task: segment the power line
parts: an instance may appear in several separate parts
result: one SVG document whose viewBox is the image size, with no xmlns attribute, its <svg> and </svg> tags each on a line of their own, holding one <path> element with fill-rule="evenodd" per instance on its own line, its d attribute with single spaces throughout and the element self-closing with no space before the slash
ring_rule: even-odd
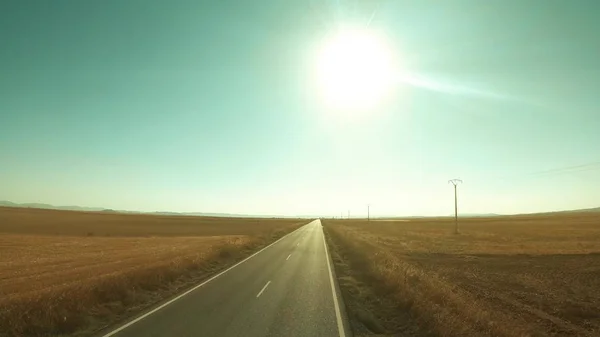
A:
<svg viewBox="0 0 600 337">
<path fill-rule="evenodd" d="M 457 187 L 458 183 L 462 183 L 462 180 L 458 179 L 451 179 L 453 180 L 449 180 L 448 183 L 452 183 L 454 187 L 454 191 L 455 211 L 455 234 L 458 234 L 458 226 L 457 207 Z"/>
<path fill-rule="evenodd" d="M 540 178 L 552 177 L 557 175 L 566 174 L 586 172 L 597 170 L 600 170 L 600 161 L 596 161 L 583 164 L 559 167 L 554 168 L 545 170 L 517 174 L 511 175 L 501 175 L 493 176 L 481 177 L 474 179 L 478 182 L 484 182 L 492 180 L 518 180 Z"/>
<path fill-rule="evenodd" d="M 583 164 L 578 165 L 552 169 L 534 172 L 527 174 L 531 176 L 542 175 L 549 175 L 566 173 L 570 173 L 588 171 L 598 169 L 600 169 L 600 162 L 593 162 L 589 163 Z"/>
</svg>

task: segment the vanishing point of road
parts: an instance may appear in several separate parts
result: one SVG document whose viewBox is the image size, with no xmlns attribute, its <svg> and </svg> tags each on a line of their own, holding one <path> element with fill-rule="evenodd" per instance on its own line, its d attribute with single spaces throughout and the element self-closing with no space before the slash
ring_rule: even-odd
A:
<svg viewBox="0 0 600 337">
<path fill-rule="evenodd" d="M 345 337 L 351 335 L 331 261 L 328 253 L 320 220 L 315 220 L 282 238 L 232 267 L 216 275 L 188 291 L 122 325 L 107 331 L 99 336 L 106 337 L 164 337 L 171 336 L 186 337 L 213 336 L 218 337 L 245 336 L 249 337 L 268 336 Z"/>
</svg>

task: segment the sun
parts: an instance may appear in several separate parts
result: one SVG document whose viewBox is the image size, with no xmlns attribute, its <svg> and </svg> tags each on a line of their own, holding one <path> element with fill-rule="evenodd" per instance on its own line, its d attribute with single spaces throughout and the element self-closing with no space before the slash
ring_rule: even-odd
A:
<svg viewBox="0 0 600 337">
<path fill-rule="evenodd" d="M 366 30 L 352 29 L 347 29 L 339 32 L 325 41 L 319 51 L 317 58 L 317 78 L 320 94 L 329 108 L 349 113 L 369 112 L 384 100 L 389 95 L 392 88 L 394 70 L 391 52 L 382 39 L 373 33 Z"/>
</svg>

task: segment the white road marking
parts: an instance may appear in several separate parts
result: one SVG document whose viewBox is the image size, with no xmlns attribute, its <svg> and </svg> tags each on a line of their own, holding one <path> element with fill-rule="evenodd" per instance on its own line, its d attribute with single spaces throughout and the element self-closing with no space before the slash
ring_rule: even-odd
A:
<svg viewBox="0 0 600 337">
<path fill-rule="evenodd" d="M 337 294 L 333 276 L 331 264 L 329 260 L 328 250 L 326 242 L 324 233 L 322 231 L 323 242 L 325 250 L 326 259 L 328 267 L 330 282 L 331 287 L 336 317 L 338 330 L 340 337 L 345 337 L 345 332 L 341 315 L 341 312 L 339 306 Z"/>
<path fill-rule="evenodd" d="M 203 286 L 224 274 L 255 256 L 287 237 L 302 229 L 305 225 L 282 237 L 272 243 L 232 266 L 225 270 L 212 277 L 198 285 L 174 298 L 150 311 L 125 324 L 114 330 L 109 332 L 101 337 L 109 337 L 114 335 L 132 325 L 147 317 L 169 305 L 181 298 L 187 295 L 197 289 Z"/>
<path fill-rule="evenodd" d="M 287 258 L 286 257 L 286 261 L 290 259 L 288 258 L 290 258 L 292 254 L 289 254 Z"/>
<path fill-rule="evenodd" d="M 258 298 L 265 290 L 271 282 L 270 280 L 269 280 L 257 295 L 256 297 Z"/>
</svg>

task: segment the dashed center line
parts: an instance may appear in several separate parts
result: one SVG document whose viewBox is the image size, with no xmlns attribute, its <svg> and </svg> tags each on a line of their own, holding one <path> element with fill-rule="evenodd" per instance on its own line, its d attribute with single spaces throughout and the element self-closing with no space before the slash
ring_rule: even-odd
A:
<svg viewBox="0 0 600 337">
<path fill-rule="evenodd" d="M 286 257 L 286 261 L 290 259 L 288 258 L 290 258 L 292 254 L 289 254 L 287 258 Z"/>
<path fill-rule="evenodd" d="M 265 285 L 257 295 L 256 297 L 258 298 L 265 290 L 271 282 L 272 281 L 268 281 Z"/>
</svg>

